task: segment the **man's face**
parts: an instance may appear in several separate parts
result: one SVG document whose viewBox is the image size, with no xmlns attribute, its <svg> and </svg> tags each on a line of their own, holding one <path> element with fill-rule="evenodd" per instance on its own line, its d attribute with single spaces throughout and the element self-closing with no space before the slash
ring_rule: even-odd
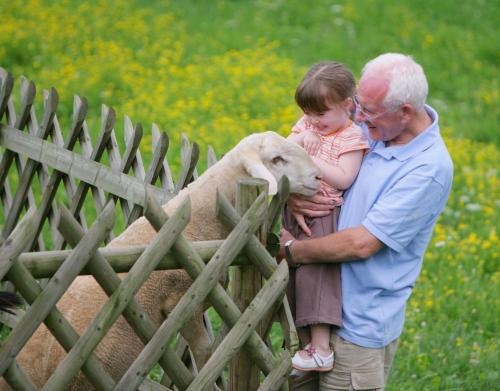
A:
<svg viewBox="0 0 500 391">
<path fill-rule="evenodd" d="M 386 81 L 375 76 L 368 76 L 361 79 L 359 83 L 358 92 L 356 99 L 357 106 L 356 121 L 365 123 L 369 132 L 370 138 L 376 141 L 395 142 L 401 135 L 404 129 L 399 110 L 389 110 L 384 106 L 383 101 L 387 93 L 388 86 Z"/>
</svg>

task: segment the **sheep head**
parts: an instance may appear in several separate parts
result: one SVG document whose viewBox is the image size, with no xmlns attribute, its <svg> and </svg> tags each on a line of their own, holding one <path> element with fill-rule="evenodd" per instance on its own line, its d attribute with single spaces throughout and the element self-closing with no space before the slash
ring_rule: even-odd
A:
<svg viewBox="0 0 500 391">
<path fill-rule="evenodd" d="M 277 193 L 277 184 L 283 175 L 288 176 L 290 187 L 290 192 L 310 196 L 314 195 L 318 191 L 320 184 L 320 171 L 315 165 L 311 158 L 303 148 L 296 144 L 291 142 L 274 132 L 269 131 L 261 133 L 256 133 L 248 136 L 241 140 L 239 144 L 232 150 L 250 176 L 267 180 L 269 183 L 269 194 L 273 195 Z"/>
</svg>

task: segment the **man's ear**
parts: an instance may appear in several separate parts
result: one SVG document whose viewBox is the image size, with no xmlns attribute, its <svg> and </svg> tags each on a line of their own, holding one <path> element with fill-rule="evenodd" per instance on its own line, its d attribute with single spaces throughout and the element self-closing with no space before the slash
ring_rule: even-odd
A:
<svg viewBox="0 0 500 391">
<path fill-rule="evenodd" d="M 403 121 L 406 123 L 410 121 L 413 116 L 414 112 L 415 114 L 415 110 L 414 107 L 410 104 L 406 103 L 401 106 L 401 110 Z"/>
<path fill-rule="evenodd" d="M 264 165 L 259 157 L 256 154 L 247 155 L 242 158 L 242 162 L 245 169 L 250 176 L 254 178 L 260 178 L 265 180 L 269 182 L 268 191 L 268 195 L 275 195 L 277 192 L 278 186 L 277 182 L 275 178 L 272 174 Z"/>
</svg>

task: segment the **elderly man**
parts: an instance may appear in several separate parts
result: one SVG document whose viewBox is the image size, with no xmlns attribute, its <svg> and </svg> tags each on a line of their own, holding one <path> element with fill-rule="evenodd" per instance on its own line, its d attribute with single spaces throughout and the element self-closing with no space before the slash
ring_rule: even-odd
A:
<svg viewBox="0 0 500 391">
<path fill-rule="evenodd" d="M 421 269 L 423 257 L 437 218 L 445 206 L 451 187 L 453 172 L 452 162 L 439 131 L 438 116 L 435 110 L 425 104 L 428 90 L 427 80 L 421 66 L 410 57 L 400 54 L 386 53 L 367 63 L 362 72 L 357 95 L 353 99 L 356 106 L 356 120 L 364 124 L 371 147 L 364 159 L 357 179 L 346 194 L 339 221 L 339 231 L 321 238 L 306 240 L 294 240 L 288 232 L 282 230 L 281 241 L 288 261 L 292 266 L 310 263 L 341 262 L 343 326 L 334 333 L 331 340 L 335 354 L 334 370 L 320 374 L 319 384 L 301 389 L 342 390 L 380 390 L 384 388 L 404 323 L 406 303 Z M 291 197 L 288 204 L 292 210 L 311 216 L 322 216 L 330 207 L 327 199 L 317 195 L 311 199 Z"/>
</svg>

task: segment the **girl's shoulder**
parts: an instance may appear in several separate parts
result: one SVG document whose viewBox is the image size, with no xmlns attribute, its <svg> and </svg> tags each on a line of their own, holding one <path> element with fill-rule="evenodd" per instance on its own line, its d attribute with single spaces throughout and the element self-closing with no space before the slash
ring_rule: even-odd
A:
<svg viewBox="0 0 500 391">
<path fill-rule="evenodd" d="M 351 121 L 349 125 L 344 128 L 338 135 L 344 138 L 357 137 L 365 138 L 364 132 L 362 128 L 357 124 L 353 121 Z"/>
<path fill-rule="evenodd" d="M 304 131 L 309 131 L 314 130 L 314 128 L 312 124 L 307 120 L 306 116 L 302 116 L 292 128 L 292 132 L 295 133 L 300 133 Z"/>
<path fill-rule="evenodd" d="M 340 153 L 343 153 L 361 149 L 368 150 L 369 148 L 369 144 L 363 129 L 358 125 L 356 123 L 352 122 L 349 126 L 344 129 L 339 135 L 338 143 L 340 148 Z"/>
</svg>

